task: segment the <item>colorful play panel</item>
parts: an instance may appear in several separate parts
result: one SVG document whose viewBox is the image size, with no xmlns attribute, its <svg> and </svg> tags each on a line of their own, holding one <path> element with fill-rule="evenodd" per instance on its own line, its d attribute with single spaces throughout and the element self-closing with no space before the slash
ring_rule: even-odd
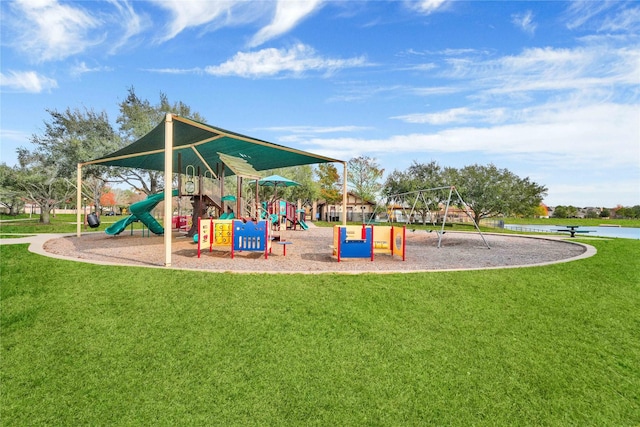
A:
<svg viewBox="0 0 640 427">
<path fill-rule="evenodd" d="M 387 254 L 393 256 L 397 255 L 401 257 L 403 261 L 406 259 L 406 227 L 365 225 L 359 226 L 338 226 L 334 226 L 333 239 L 333 255 L 339 263 L 343 258 L 369 258 L 373 262 L 376 254 Z"/>
<path fill-rule="evenodd" d="M 232 259 L 236 252 L 264 252 L 266 260 L 271 249 L 271 240 L 269 234 L 269 223 L 264 221 L 222 220 L 218 219 L 200 219 L 199 223 L 198 244 L 198 259 L 201 255 L 202 249 L 208 247 L 211 253 L 214 247 L 223 248 L 230 251 Z"/>
</svg>

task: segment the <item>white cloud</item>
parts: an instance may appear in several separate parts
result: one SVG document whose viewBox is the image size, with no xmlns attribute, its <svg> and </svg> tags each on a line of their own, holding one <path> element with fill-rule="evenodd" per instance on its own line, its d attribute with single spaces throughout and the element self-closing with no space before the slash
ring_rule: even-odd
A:
<svg viewBox="0 0 640 427">
<path fill-rule="evenodd" d="M 412 88 L 409 92 L 419 96 L 426 96 L 445 95 L 463 92 L 465 89 L 453 86 L 435 86 L 433 87 L 416 87 Z"/>
<path fill-rule="evenodd" d="M 367 131 L 372 129 L 370 127 L 356 126 L 335 126 L 331 127 L 311 126 L 281 126 L 265 128 L 268 131 L 281 133 L 285 132 L 289 134 L 277 138 L 280 143 L 292 145 L 303 144 L 309 139 L 321 135 L 336 133 L 344 134 L 346 133 Z"/>
<path fill-rule="evenodd" d="M 170 12 L 171 19 L 166 28 L 165 34 L 161 37 L 160 41 L 166 41 L 172 39 L 185 30 L 199 27 L 202 31 L 214 31 L 223 27 L 229 27 L 253 23 L 262 19 L 265 15 L 273 10 L 275 3 L 270 1 L 225 0 L 207 1 L 163 0 L 151 0 L 154 4 Z"/>
<path fill-rule="evenodd" d="M 468 90 L 475 91 L 475 98 L 498 95 L 512 97 L 525 95 L 543 91 L 553 91 L 559 94 L 563 91 L 571 91 L 593 97 L 595 91 L 612 92 L 626 86 L 633 91 L 639 83 L 640 67 L 640 50 L 636 47 L 625 47 L 621 48 L 605 43 L 601 43 L 572 49 L 534 48 L 524 50 L 521 54 L 490 60 L 475 60 L 467 58 L 452 58 L 446 61 L 449 67 L 438 74 L 442 77 L 466 81 Z"/>
<path fill-rule="evenodd" d="M 109 67 L 99 66 L 91 67 L 87 65 L 85 61 L 80 61 L 82 62 L 77 63 L 73 66 L 72 66 L 70 71 L 71 75 L 77 77 L 88 73 L 99 72 L 109 71 L 113 70 Z"/>
<path fill-rule="evenodd" d="M 512 15 L 512 23 L 518 27 L 527 34 L 532 35 L 534 34 L 537 26 L 533 21 L 533 12 L 529 10 L 525 12 Z"/>
<path fill-rule="evenodd" d="M 413 88 L 399 85 L 372 85 L 367 82 L 354 81 L 348 80 L 350 81 L 340 82 L 340 91 L 326 99 L 326 102 L 356 102 L 378 97 L 394 97 L 398 93 L 407 93 L 413 90 Z M 369 66 L 372 64 L 367 64 L 365 65 Z"/>
<path fill-rule="evenodd" d="M 324 0 L 282 0 L 263 2 L 240 0 L 212 1 L 152 0 L 156 5 L 170 12 L 171 17 L 161 41 L 170 40 L 185 30 L 192 28 L 200 28 L 204 31 L 214 30 L 221 27 L 245 24 L 263 20 L 266 15 L 273 14 L 271 22 L 256 33 L 249 42 L 249 47 L 256 47 L 291 30 L 307 17 L 320 8 Z"/>
<path fill-rule="evenodd" d="M 162 38 L 162 42 L 171 39 L 186 29 L 203 25 L 219 19 L 224 20 L 232 14 L 232 10 L 240 3 L 236 1 L 195 1 L 173 0 L 152 0 L 155 4 L 164 9 L 169 11 L 172 15 L 172 20 L 168 23 L 166 33 Z"/>
<path fill-rule="evenodd" d="M 409 123 L 427 124 L 436 125 L 442 125 L 454 123 L 465 123 L 472 122 L 495 123 L 502 122 L 506 119 L 507 113 L 504 109 L 500 108 L 484 110 L 475 110 L 465 107 L 455 108 L 435 113 L 417 114 L 413 114 L 391 117 L 393 119 L 397 119 Z"/>
<path fill-rule="evenodd" d="M 66 3 L 62 4 L 55 0 L 41 0 L 37 1 L 23 0 L 16 0 L 11 6 L 15 15 L 10 24 L 17 37 L 12 43 L 13 47 L 21 51 L 30 57 L 36 62 L 42 62 L 63 59 L 78 53 L 82 52 L 90 46 L 100 43 L 102 37 L 91 37 L 91 31 L 99 27 L 101 23 L 84 10 Z"/>
<path fill-rule="evenodd" d="M 33 71 L 24 71 L 20 72 L 10 71 L 6 74 L 0 72 L 0 86 L 8 88 L 15 91 L 21 92 L 38 93 L 50 90 L 57 87 L 57 81 Z"/>
<path fill-rule="evenodd" d="M 349 126 L 333 126 L 329 127 L 313 126 L 280 126 L 264 128 L 263 129 L 271 131 L 280 132 L 290 132 L 298 134 L 316 134 L 353 132 L 366 130 L 370 129 L 369 127 L 355 126 L 351 125 Z"/>
<path fill-rule="evenodd" d="M 437 65 L 433 63 L 422 63 L 424 64 L 419 64 L 406 67 L 399 69 L 405 69 L 414 71 L 423 72 L 429 71 L 437 68 Z"/>
<path fill-rule="evenodd" d="M 614 6 L 619 2 L 607 1 L 574 1 L 569 3 L 566 14 L 567 16 L 567 28 L 571 29 L 575 29 L 583 26 Z"/>
<path fill-rule="evenodd" d="M 113 18 L 118 26 L 124 29 L 119 33 L 119 39 L 111 44 L 109 51 L 112 55 L 122 47 L 130 43 L 132 38 L 141 33 L 150 27 L 150 22 L 148 18 L 135 12 L 133 6 L 127 0 L 107 0 L 117 9 L 118 14 Z"/>
<path fill-rule="evenodd" d="M 640 6 L 627 9 L 621 10 L 619 12 L 606 17 L 603 21 L 599 30 L 603 32 L 626 33 L 626 34 L 637 33 L 640 28 Z"/>
<path fill-rule="evenodd" d="M 189 69 L 172 68 L 152 69 L 143 69 L 150 72 L 166 74 L 182 75 L 189 74 L 203 74 L 202 68 L 197 67 Z"/>
<path fill-rule="evenodd" d="M 277 0 L 275 15 L 271 23 L 260 30 L 252 39 L 249 44 L 250 47 L 258 46 L 269 40 L 289 31 L 293 28 L 300 22 L 322 6 L 323 0 Z"/>
<path fill-rule="evenodd" d="M 365 58 L 337 59 L 325 58 L 318 56 L 315 50 L 309 46 L 302 44 L 298 44 L 289 49 L 279 49 L 271 48 L 253 52 L 239 52 L 233 58 L 222 64 L 205 68 L 206 73 L 218 76 L 238 76 L 251 78 L 255 77 L 274 76 L 284 73 L 299 75 L 309 71 L 321 72 L 327 74 L 343 68 L 366 66 Z"/>
<path fill-rule="evenodd" d="M 525 155 L 530 163 L 544 164 L 549 167 L 578 170 L 600 170 L 604 168 L 637 167 L 640 156 L 640 124 L 638 120 L 640 105 L 596 104 L 571 108 L 562 104 L 551 104 L 527 112 L 523 120 L 517 123 L 485 127 L 472 126 L 452 128 L 434 133 L 418 133 L 392 136 L 382 139 L 339 138 L 309 139 L 306 144 L 320 150 L 331 151 L 338 158 L 345 158 L 344 154 L 352 154 L 354 149 L 363 149 L 377 156 L 404 153 L 417 157 L 437 153 L 470 153 L 487 154 L 493 157 L 499 156 L 520 158 Z M 342 156 L 335 153 L 342 151 Z"/>
<path fill-rule="evenodd" d="M 448 0 L 421 0 L 419 1 L 409 1 L 408 4 L 411 8 L 425 14 L 430 14 L 443 7 Z"/>
</svg>

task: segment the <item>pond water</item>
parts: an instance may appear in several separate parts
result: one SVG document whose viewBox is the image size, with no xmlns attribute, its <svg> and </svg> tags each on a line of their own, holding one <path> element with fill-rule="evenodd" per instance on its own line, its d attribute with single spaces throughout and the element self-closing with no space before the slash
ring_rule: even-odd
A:
<svg viewBox="0 0 640 427">
<path fill-rule="evenodd" d="M 601 226 L 581 226 L 576 230 L 581 231 L 589 231 L 589 233 L 577 233 L 576 236 L 584 235 L 585 236 L 610 237 L 640 239 L 640 228 Z M 554 232 L 560 229 L 566 229 L 566 226 L 550 225 L 523 225 L 505 224 L 503 228 L 510 230 L 532 232 Z M 568 233 L 558 233 L 560 234 L 564 234 L 568 235 Z"/>
</svg>

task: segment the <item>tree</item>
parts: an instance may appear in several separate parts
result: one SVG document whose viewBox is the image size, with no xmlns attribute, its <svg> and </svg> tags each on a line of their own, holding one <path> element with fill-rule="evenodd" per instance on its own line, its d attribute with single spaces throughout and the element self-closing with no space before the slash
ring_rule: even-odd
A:
<svg viewBox="0 0 640 427">
<path fill-rule="evenodd" d="M 102 195 L 100 199 L 100 202 L 101 206 L 114 207 L 116 204 L 116 193 L 112 192 L 110 188 L 106 188 Z"/>
<path fill-rule="evenodd" d="M 44 123 L 45 127 L 44 133 L 40 135 L 33 135 L 30 141 L 35 147 L 32 153 L 39 156 L 43 166 L 56 165 L 60 177 L 72 179 L 76 176 L 77 164 L 106 154 L 118 148 L 120 143 L 108 119 L 106 112 L 97 113 L 92 109 L 85 108 L 84 110 L 67 108 L 65 111 L 49 110 L 50 119 Z M 101 177 L 105 169 L 99 166 L 86 166 L 83 171 L 84 175 Z"/>
<path fill-rule="evenodd" d="M 191 108 L 182 102 L 171 104 L 164 93 L 160 93 L 160 99 L 158 105 L 153 105 L 147 100 L 140 99 L 136 94 L 134 88 L 130 86 L 126 99 L 119 104 L 120 114 L 116 121 L 120 126 L 119 130 L 124 146 L 132 143 L 148 133 L 161 122 L 167 113 L 172 113 L 201 122 L 206 121 L 198 112 L 191 112 Z M 131 169 L 115 169 L 116 173 L 120 182 L 125 182 L 138 191 L 148 194 L 156 193 L 163 187 L 163 172 Z"/>
<path fill-rule="evenodd" d="M 45 131 L 40 135 L 32 135 L 31 142 L 35 147 L 31 150 L 21 147 L 17 150 L 20 167 L 17 176 L 17 187 L 25 192 L 26 197 L 41 208 L 41 222 L 48 223 L 51 210 L 55 207 L 73 197 L 73 191 L 77 169 L 77 164 L 108 153 L 118 146 L 118 141 L 105 113 L 98 113 L 89 109 L 80 110 L 67 108 L 65 111 L 47 110 L 50 116 L 49 120 L 45 122 Z M 98 166 L 89 166 L 84 171 L 88 179 L 96 183 L 86 194 L 93 198 L 95 204 L 98 205 L 104 178 L 105 169 Z"/>
<path fill-rule="evenodd" d="M 313 200 L 317 200 L 320 194 L 320 186 L 314 179 L 314 173 L 312 165 L 302 165 L 293 167 L 287 168 L 284 175 L 301 185 L 297 186 L 289 187 L 291 200 L 301 200 L 304 205 L 311 205 Z"/>
<path fill-rule="evenodd" d="M 258 189 L 264 199 L 269 199 L 276 193 L 279 198 L 293 201 L 302 200 L 303 204 L 310 204 L 319 197 L 320 192 L 318 183 L 314 181 L 314 172 L 311 165 L 303 165 L 299 166 L 273 169 L 262 172 L 266 175 L 279 175 L 296 182 L 300 185 L 287 187 L 278 186 L 277 188 L 270 186 L 263 186 Z M 249 184 L 247 187 L 250 192 L 253 193 L 255 185 Z"/>
<path fill-rule="evenodd" d="M 572 206 L 566 206 L 560 205 L 555 207 L 553 214 L 554 219 L 555 218 L 572 218 L 576 216 L 578 211 L 576 207 Z"/>
<path fill-rule="evenodd" d="M 555 207 L 552 217 L 557 218 L 567 218 L 568 216 L 567 211 L 567 207 L 562 205 L 559 205 Z"/>
<path fill-rule="evenodd" d="M 417 193 L 410 194 L 407 200 L 414 208 L 421 217 L 424 225 L 428 220 L 435 222 L 439 221 L 439 208 L 440 204 L 448 199 L 450 183 L 447 182 L 445 172 L 435 161 L 425 164 L 418 163 L 414 161 L 408 170 L 408 174 L 413 191 L 420 190 L 430 190 Z"/>
<path fill-rule="evenodd" d="M 335 204 L 342 200 L 342 195 L 340 189 L 340 175 L 336 167 L 331 163 L 323 163 L 318 165 L 316 172 L 320 189 L 320 197 L 324 199 L 329 204 Z"/>
<path fill-rule="evenodd" d="M 599 217 L 597 210 L 591 208 L 586 210 L 586 218 L 591 218 L 589 219 L 598 218 L 598 215 Z"/>
<path fill-rule="evenodd" d="M 392 195 L 403 194 L 402 199 L 405 204 L 412 207 L 420 216 L 423 224 L 430 220 L 435 222 L 439 220 L 438 215 L 440 203 L 448 198 L 449 190 L 439 188 L 451 185 L 447 181 L 447 169 L 443 170 L 435 161 L 425 164 L 414 161 L 410 167 L 404 172 L 396 171 L 389 175 L 385 183 L 384 189 L 383 193 L 388 197 Z"/>
<path fill-rule="evenodd" d="M 534 217 L 541 218 L 547 217 L 548 215 L 548 211 L 547 207 L 543 204 L 539 204 L 534 210 Z"/>
<path fill-rule="evenodd" d="M 0 166 L 0 206 L 8 209 L 10 215 L 17 215 L 18 211 L 24 204 L 21 191 L 17 188 L 17 171 L 3 162 Z"/>
<path fill-rule="evenodd" d="M 473 212 L 474 220 L 478 223 L 481 219 L 501 215 L 531 215 L 541 202 L 547 191 L 546 187 L 542 186 L 530 181 L 529 178 L 520 178 L 506 169 L 499 169 L 494 165 L 483 166 L 475 164 L 461 169 L 456 173 L 455 185 L 461 197 Z"/>
<path fill-rule="evenodd" d="M 530 181 L 529 178 L 520 178 L 506 169 L 499 169 L 491 164 L 487 166 L 474 165 L 465 167 L 459 170 L 451 167 L 441 168 L 435 161 L 425 164 L 415 162 L 404 172 L 395 170 L 386 180 L 383 193 L 388 197 L 395 194 L 403 194 L 402 201 L 422 215 L 423 223 L 428 219 L 428 213 L 439 212 L 439 205 L 449 198 L 450 186 L 455 186 L 468 207 L 472 210 L 476 222 L 483 218 L 501 215 L 532 215 L 546 193 L 546 188 Z M 428 192 L 420 191 L 428 189 L 434 189 Z"/>
<path fill-rule="evenodd" d="M 50 224 L 50 214 L 53 209 L 72 197 L 75 192 L 75 186 L 70 179 L 60 177 L 60 172 L 55 165 L 46 165 L 41 162 L 39 156 L 29 156 L 26 152 L 22 152 L 18 159 L 20 163 L 20 168 L 16 170 L 16 188 L 24 194 L 26 199 L 30 202 L 36 204 L 40 207 L 40 215 L 39 222 L 45 224 Z"/>
<path fill-rule="evenodd" d="M 615 209 L 615 217 L 618 218 L 629 219 L 633 219 L 640 218 L 640 205 L 636 205 L 632 207 L 624 207 L 619 205 Z"/>
<path fill-rule="evenodd" d="M 348 183 L 353 193 L 363 201 L 373 201 L 377 199 L 377 195 L 383 186 L 377 181 L 381 179 L 384 173 L 384 169 L 381 169 L 374 159 L 367 156 L 359 156 L 348 161 L 347 166 Z"/>
</svg>

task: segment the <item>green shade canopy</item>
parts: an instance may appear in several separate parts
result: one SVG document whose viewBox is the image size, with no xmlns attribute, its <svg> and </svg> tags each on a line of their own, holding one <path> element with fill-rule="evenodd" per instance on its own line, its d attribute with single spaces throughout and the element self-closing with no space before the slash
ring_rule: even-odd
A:
<svg viewBox="0 0 640 427">
<path fill-rule="evenodd" d="M 310 164 L 341 162 L 343 161 L 287 147 L 243 135 L 174 115 L 172 115 L 173 127 L 173 173 L 186 173 L 186 166 L 199 167 L 202 174 L 208 169 L 215 177 L 223 166 L 225 176 L 235 175 L 238 168 L 238 162 L 230 167 L 221 157 L 242 159 L 255 171 Z M 147 134 L 131 144 L 113 153 L 82 164 L 97 164 L 160 171 L 164 171 L 165 119 Z M 178 154 L 181 158 L 179 171 Z"/>
</svg>

